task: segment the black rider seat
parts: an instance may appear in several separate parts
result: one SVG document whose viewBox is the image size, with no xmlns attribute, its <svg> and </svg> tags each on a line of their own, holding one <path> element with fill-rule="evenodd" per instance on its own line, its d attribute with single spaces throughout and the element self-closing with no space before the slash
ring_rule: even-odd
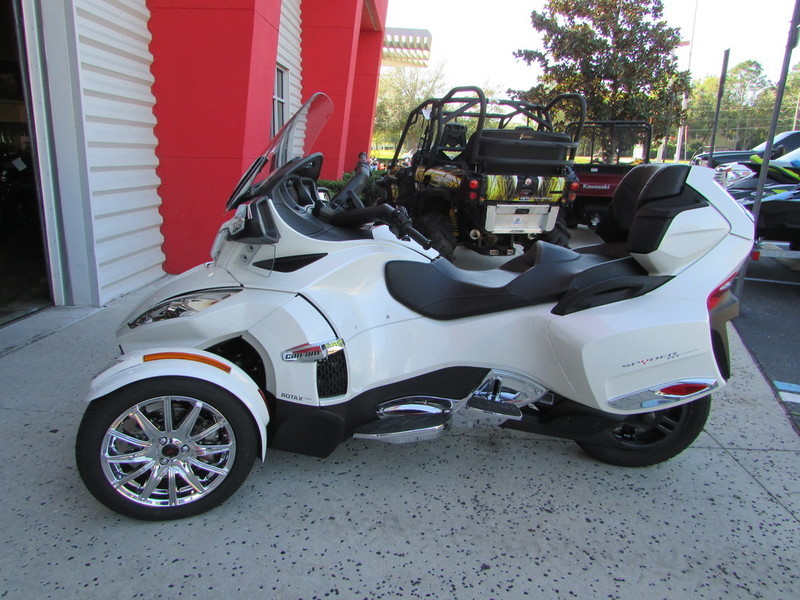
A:
<svg viewBox="0 0 800 600">
<path fill-rule="evenodd" d="M 439 320 L 450 320 L 520 308 L 548 302 L 556 302 L 568 289 L 575 274 L 608 260 L 603 256 L 582 255 L 560 246 L 539 242 L 547 248 L 543 253 L 548 261 L 522 273 L 498 269 L 482 271 L 460 269 L 445 259 L 439 258 L 430 263 L 407 261 L 391 261 L 387 263 L 385 272 L 388 291 L 398 302 L 424 316 Z"/>
</svg>

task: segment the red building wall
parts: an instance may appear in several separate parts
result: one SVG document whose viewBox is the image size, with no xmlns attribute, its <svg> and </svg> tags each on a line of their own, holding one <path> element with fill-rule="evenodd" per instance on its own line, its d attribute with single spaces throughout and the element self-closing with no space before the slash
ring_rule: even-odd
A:
<svg viewBox="0 0 800 600">
<path fill-rule="evenodd" d="M 152 38 L 156 130 L 158 148 L 163 245 L 166 272 L 177 273 L 209 259 L 210 244 L 224 217 L 224 204 L 243 171 L 264 148 L 269 132 L 280 19 L 280 0 L 147 0 Z M 358 151 L 368 151 L 374 113 L 387 0 L 302 0 L 302 22 L 303 100 L 318 90 L 332 97 L 337 109 L 315 148 L 326 153 L 324 178 L 337 178 L 354 165 Z"/>
<path fill-rule="evenodd" d="M 388 0 L 350 0 L 338 2 L 327 0 L 302 0 L 302 15 L 303 98 L 319 91 L 326 93 L 334 102 L 335 110 L 317 144 L 317 149 L 325 155 L 322 178 L 338 179 L 344 171 L 353 170 L 359 151 L 369 152 L 377 94 L 382 46 Z"/>
</svg>

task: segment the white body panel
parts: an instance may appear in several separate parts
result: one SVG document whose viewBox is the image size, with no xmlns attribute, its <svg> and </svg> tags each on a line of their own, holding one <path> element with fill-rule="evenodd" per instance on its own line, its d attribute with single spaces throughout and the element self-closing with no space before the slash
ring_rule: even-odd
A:
<svg viewBox="0 0 800 600">
<path fill-rule="evenodd" d="M 136 310 L 140 310 L 189 290 L 241 286 L 243 290 L 197 314 L 130 329 L 125 324 L 118 333 L 124 351 L 176 345 L 203 349 L 238 335 L 258 350 L 266 370 L 266 390 L 278 399 L 308 406 L 329 406 L 344 403 L 368 391 L 449 367 L 474 367 L 520 374 L 559 394 L 590 407 L 614 414 L 646 412 L 649 408 L 611 405 L 615 399 L 687 378 L 698 378 L 724 385 L 712 349 L 707 299 L 711 292 L 737 270 L 752 244 L 753 220 L 713 181 L 711 169 L 693 168 L 687 183 L 702 193 L 711 205 L 679 213 L 671 222 L 657 251 L 635 258 L 653 274 L 678 276 L 643 296 L 559 316 L 552 313 L 553 303 L 453 320 L 429 319 L 400 304 L 389 294 L 384 277 L 386 263 L 395 260 L 429 262 L 433 254 L 412 242 L 399 241 L 382 226 L 375 229 L 372 240 L 325 241 L 309 238 L 292 229 L 272 210 L 280 242 L 273 245 L 251 245 L 223 240 L 214 264 L 203 265 L 170 282 Z M 316 362 L 284 361 L 280 355 L 291 348 L 336 339 L 343 339 L 347 362 L 347 388 L 344 394 L 320 399 L 316 391 Z M 300 255 L 321 256 L 301 269 L 284 272 L 272 270 L 272 260 Z"/>
</svg>

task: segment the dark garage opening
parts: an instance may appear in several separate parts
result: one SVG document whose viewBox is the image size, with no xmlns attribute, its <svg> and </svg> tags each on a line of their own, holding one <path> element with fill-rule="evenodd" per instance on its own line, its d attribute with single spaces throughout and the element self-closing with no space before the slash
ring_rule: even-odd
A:
<svg viewBox="0 0 800 600">
<path fill-rule="evenodd" d="M 20 59 L 19 23 L 15 19 L 14 0 L 0 0 L 0 284 L 0 326 L 52 304 L 44 242 L 44 230 L 42 225 L 40 191 L 34 158 L 34 149 L 29 105 L 27 100 L 25 72 Z"/>
</svg>

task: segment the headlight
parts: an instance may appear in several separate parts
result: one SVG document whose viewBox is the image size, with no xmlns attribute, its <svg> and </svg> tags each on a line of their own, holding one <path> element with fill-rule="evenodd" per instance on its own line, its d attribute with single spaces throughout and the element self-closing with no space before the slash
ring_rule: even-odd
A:
<svg viewBox="0 0 800 600">
<path fill-rule="evenodd" d="M 242 290 L 238 288 L 226 289 L 208 290 L 170 299 L 160 303 L 146 311 L 128 323 L 130 328 L 163 320 L 193 315 Z"/>
</svg>

